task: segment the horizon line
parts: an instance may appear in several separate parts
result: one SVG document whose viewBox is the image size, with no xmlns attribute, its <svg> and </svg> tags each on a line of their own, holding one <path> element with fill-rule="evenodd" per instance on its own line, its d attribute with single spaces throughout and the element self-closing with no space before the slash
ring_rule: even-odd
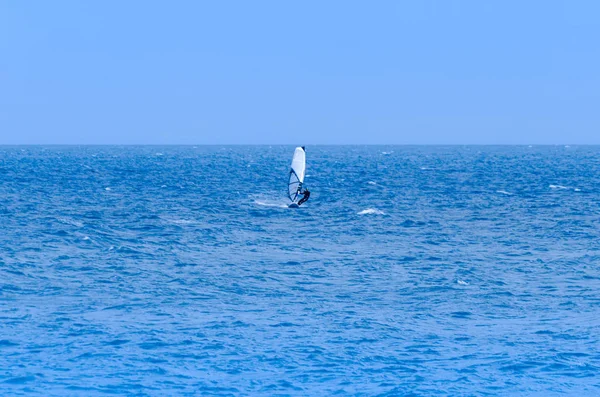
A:
<svg viewBox="0 0 600 397">
<path fill-rule="evenodd" d="M 0 143 L 0 147 L 15 146 L 188 146 L 192 147 L 197 146 L 566 146 L 600 146 L 600 143 L 303 143 L 299 144 L 291 143 L 199 143 L 195 144 L 185 143 Z"/>
</svg>

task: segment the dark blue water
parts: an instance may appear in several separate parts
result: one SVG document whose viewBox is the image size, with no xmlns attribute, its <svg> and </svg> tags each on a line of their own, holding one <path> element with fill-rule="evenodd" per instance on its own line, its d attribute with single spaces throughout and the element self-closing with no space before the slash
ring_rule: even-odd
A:
<svg viewBox="0 0 600 397">
<path fill-rule="evenodd" d="M 308 168 L 306 182 L 312 193 L 309 203 L 297 210 L 286 209 L 286 178 L 294 147 L 272 146 L 190 147 L 0 147 L 0 395 L 259 395 L 323 396 L 328 395 L 590 395 L 600 395 L 600 147 L 307 147 Z"/>
</svg>

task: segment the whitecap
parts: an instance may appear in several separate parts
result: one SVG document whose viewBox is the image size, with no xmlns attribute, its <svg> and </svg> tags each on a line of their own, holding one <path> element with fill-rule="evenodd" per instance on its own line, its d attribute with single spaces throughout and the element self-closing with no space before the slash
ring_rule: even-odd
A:
<svg viewBox="0 0 600 397">
<path fill-rule="evenodd" d="M 496 193 L 498 193 L 508 195 L 512 195 L 513 193 L 508 192 L 504 190 L 497 190 Z"/>
<path fill-rule="evenodd" d="M 574 191 L 579 192 L 582 190 L 578 188 L 574 188 Z"/>
<path fill-rule="evenodd" d="M 193 220 L 181 219 L 174 219 L 164 218 L 164 220 L 170 223 L 180 225 L 185 225 L 194 223 L 194 221 Z"/>
<path fill-rule="evenodd" d="M 364 215 L 371 214 L 378 215 L 382 215 L 386 214 L 384 212 L 377 209 L 371 208 L 369 208 L 362 211 L 358 212 L 359 215 Z"/>
<path fill-rule="evenodd" d="M 368 184 L 371 185 L 376 185 L 376 182 L 372 181 L 369 181 Z"/>
<path fill-rule="evenodd" d="M 549 188 L 554 189 L 567 189 L 569 188 L 561 185 L 551 185 L 553 184 L 549 185 Z"/>
<path fill-rule="evenodd" d="M 164 154 L 159 152 L 154 155 L 158 156 L 163 156 Z"/>
<path fill-rule="evenodd" d="M 112 189 L 110 187 L 106 187 L 105 189 L 106 191 L 110 191 Z"/>
<path fill-rule="evenodd" d="M 465 285 L 463 286 L 469 285 L 469 283 L 459 279 L 458 281 L 457 279 L 457 283 L 460 285 Z"/>
</svg>

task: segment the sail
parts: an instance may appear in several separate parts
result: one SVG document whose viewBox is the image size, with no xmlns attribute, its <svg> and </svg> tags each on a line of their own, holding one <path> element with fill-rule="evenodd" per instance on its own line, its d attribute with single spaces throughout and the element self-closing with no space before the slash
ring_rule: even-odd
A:
<svg viewBox="0 0 600 397">
<path fill-rule="evenodd" d="M 305 167 L 305 152 L 303 147 L 297 147 L 294 153 L 291 165 L 288 184 L 288 196 L 292 202 L 295 202 L 298 196 L 300 190 L 304 181 Z"/>
</svg>

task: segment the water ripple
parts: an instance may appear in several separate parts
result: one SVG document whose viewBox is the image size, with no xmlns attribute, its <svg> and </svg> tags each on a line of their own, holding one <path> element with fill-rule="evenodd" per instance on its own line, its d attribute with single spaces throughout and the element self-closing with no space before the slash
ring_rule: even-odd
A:
<svg viewBox="0 0 600 397">
<path fill-rule="evenodd" d="M 315 395 L 599 395 L 600 323 L 598 312 L 600 197 L 599 151 L 593 147 L 362 147 L 307 147 L 308 185 L 313 193 L 307 205 L 293 211 L 285 206 L 285 178 L 292 148 L 286 147 L 0 147 L 0 369 L 0 395 Z"/>
</svg>

